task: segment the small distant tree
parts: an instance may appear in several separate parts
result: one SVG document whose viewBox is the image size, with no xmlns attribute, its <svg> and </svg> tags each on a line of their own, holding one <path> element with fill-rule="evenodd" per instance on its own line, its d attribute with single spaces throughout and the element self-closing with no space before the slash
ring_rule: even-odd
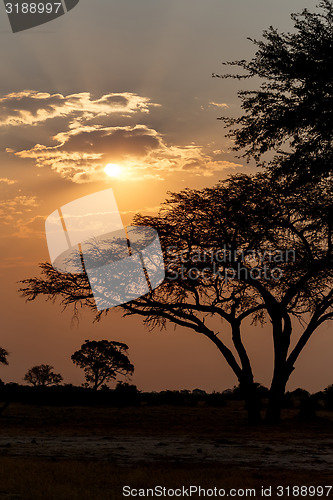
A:
<svg viewBox="0 0 333 500">
<path fill-rule="evenodd" d="M 0 348 L 0 362 L 1 364 L 8 365 L 7 356 L 9 355 L 7 350 L 1 347 Z"/>
<path fill-rule="evenodd" d="M 0 348 L 0 364 L 7 365 L 8 365 L 8 362 L 7 357 L 9 354 L 7 350 L 1 347 Z M 0 416 L 5 409 L 6 409 L 9 404 L 9 401 L 6 401 L 0 408 Z M 0 379 L 0 388 L 4 386 L 4 382 Z"/>
<path fill-rule="evenodd" d="M 86 340 L 79 350 L 74 353 L 71 357 L 73 363 L 83 369 L 87 383 L 95 390 L 96 390 L 104 384 L 116 379 L 117 374 L 125 376 L 134 373 L 134 367 L 130 362 L 127 354 L 128 346 L 123 343 L 105 340 L 97 341 Z"/>
<path fill-rule="evenodd" d="M 58 385 L 62 382 L 63 378 L 61 374 L 53 372 L 53 366 L 44 364 L 43 364 L 32 367 L 31 370 L 30 368 L 24 377 L 24 381 L 33 386 L 45 387 L 52 385 Z"/>
<path fill-rule="evenodd" d="M 333 384 L 331 385 L 330 385 L 324 390 L 324 394 L 325 406 L 328 410 L 333 410 Z"/>
</svg>

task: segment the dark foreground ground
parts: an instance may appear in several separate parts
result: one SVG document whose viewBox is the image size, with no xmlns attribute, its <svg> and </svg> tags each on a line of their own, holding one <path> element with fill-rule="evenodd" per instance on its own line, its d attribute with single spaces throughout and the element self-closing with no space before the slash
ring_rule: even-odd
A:
<svg viewBox="0 0 333 500">
<path fill-rule="evenodd" d="M 222 408 L 202 407 L 149 406 L 126 408 L 32 406 L 13 404 L 6 409 L 0 419 L 0 500 L 86 500 L 123 499 L 122 488 L 126 485 L 136 488 L 152 488 L 159 485 L 171 488 L 198 486 L 205 488 L 225 488 L 227 497 L 230 488 L 255 489 L 257 493 L 238 492 L 235 497 L 264 498 L 260 488 L 273 486 L 271 498 L 333 498 L 333 488 L 328 497 L 327 490 L 303 490 L 303 494 L 285 489 L 279 497 L 275 486 L 333 486 L 333 412 L 319 412 L 318 421 L 300 423 L 295 410 L 286 410 L 281 426 L 248 427 L 241 403 L 235 401 Z M 196 493 L 191 498 L 200 498 Z"/>
</svg>

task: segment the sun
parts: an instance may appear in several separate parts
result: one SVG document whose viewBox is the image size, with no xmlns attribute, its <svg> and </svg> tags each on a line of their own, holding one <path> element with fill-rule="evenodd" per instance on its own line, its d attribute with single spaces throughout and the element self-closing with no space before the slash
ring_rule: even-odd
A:
<svg viewBox="0 0 333 500">
<path fill-rule="evenodd" d="M 122 172 L 122 168 L 119 165 L 110 163 L 109 164 L 108 163 L 104 169 L 104 170 L 107 175 L 111 177 L 118 177 L 120 176 Z"/>
</svg>

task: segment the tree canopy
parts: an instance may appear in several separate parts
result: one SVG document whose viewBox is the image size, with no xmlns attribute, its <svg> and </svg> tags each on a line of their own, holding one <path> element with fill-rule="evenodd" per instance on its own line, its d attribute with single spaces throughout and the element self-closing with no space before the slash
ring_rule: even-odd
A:
<svg viewBox="0 0 333 500">
<path fill-rule="evenodd" d="M 61 374 L 53 372 L 53 366 L 46 364 L 40 364 L 42 365 L 37 365 L 28 370 L 24 377 L 24 381 L 25 381 L 31 385 L 39 387 L 44 387 L 52 385 L 57 385 L 61 383 L 63 379 Z"/>
<path fill-rule="evenodd" d="M 241 60 L 224 63 L 240 69 L 242 73 L 232 74 L 212 75 L 221 78 L 259 78 L 262 82 L 258 90 L 243 90 L 238 93 L 245 114 L 236 118 L 221 117 L 229 130 L 229 136 L 235 140 L 234 149 L 248 159 L 253 158 L 275 172 L 287 174 L 296 180 L 322 177 L 332 175 L 333 166 L 332 141 L 333 115 L 333 6 L 331 0 L 322 0 L 319 4 L 320 11 L 314 12 L 305 9 L 299 14 L 292 14 L 295 29 L 290 33 L 281 33 L 272 27 L 264 31 L 262 40 L 250 39 L 258 49 L 251 61 Z M 273 153 L 273 159 L 265 160 L 263 155 L 268 152 Z"/>
<path fill-rule="evenodd" d="M 86 380 L 88 384 L 91 384 L 92 388 L 96 390 L 102 385 L 115 379 L 117 375 L 126 375 L 134 373 L 134 367 L 130 362 L 127 355 L 128 347 L 126 344 L 118 342 L 105 340 L 96 341 L 92 340 L 86 340 L 79 350 L 74 353 L 71 357 L 73 363 L 77 365 L 84 370 Z"/>
</svg>

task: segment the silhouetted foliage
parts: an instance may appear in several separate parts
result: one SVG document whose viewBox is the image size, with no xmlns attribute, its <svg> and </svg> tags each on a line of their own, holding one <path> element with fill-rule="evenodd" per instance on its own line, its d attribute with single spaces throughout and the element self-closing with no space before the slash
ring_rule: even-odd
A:
<svg viewBox="0 0 333 500">
<path fill-rule="evenodd" d="M 9 354 L 7 350 L 1 347 L 0 348 L 0 364 L 8 365 L 8 361 L 7 358 Z"/>
<path fill-rule="evenodd" d="M 299 419 L 305 421 L 312 421 L 316 419 L 317 419 L 317 415 L 318 403 L 316 397 L 314 397 L 309 394 L 308 396 L 301 399 L 300 404 Z"/>
<path fill-rule="evenodd" d="M 333 170 L 332 138 L 333 118 L 333 8 L 331 0 L 323 0 L 319 2 L 320 12 L 310 12 L 306 8 L 299 14 L 293 14 L 294 30 L 290 33 L 279 33 L 277 29 L 271 27 L 263 33 L 263 40 L 251 40 L 258 50 L 251 61 L 242 60 L 225 63 L 227 65 L 236 67 L 243 71 L 239 74 L 212 75 L 221 78 L 259 78 L 262 82 L 258 90 L 245 90 L 238 93 L 242 103 L 243 115 L 238 118 L 221 117 L 230 131 L 228 135 L 235 140 L 234 150 L 239 151 L 244 150 L 243 156 L 254 159 L 275 172 L 287 174 L 296 181 L 313 179 L 331 175 Z M 268 152 L 274 152 L 274 158 L 264 162 L 263 155 Z"/>
<path fill-rule="evenodd" d="M 23 404 L 33 405 L 73 407 L 77 406 L 86 407 L 98 406 L 103 407 L 153 406 L 195 407 L 199 406 L 224 407 L 230 402 L 244 400 L 244 395 L 240 393 L 239 387 L 225 391 L 208 393 L 204 392 L 199 394 L 195 391 L 185 390 L 166 390 L 158 392 L 140 392 L 135 385 L 119 382 L 114 390 L 106 386 L 97 391 L 91 388 L 80 387 L 69 384 L 54 386 L 37 387 L 10 383 L 1 385 L 0 399 Z M 285 394 L 283 407 L 299 411 L 301 419 L 307 419 L 314 418 L 313 410 L 333 411 L 333 385 L 323 391 L 310 395 L 307 391 L 300 389 Z M 269 389 L 257 384 L 259 394 L 262 399 L 262 408 L 266 407 L 269 394 Z M 310 416 L 306 407 L 309 400 L 310 404 Z M 4 409 L 9 405 L 5 402 Z"/>
<path fill-rule="evenodd" d="M 185 390 L 178 391 L 174 390 L 168 390 L 157 392 L 140 392 L 135 385 L 122 382 L 118 382 L 115 389 L 111 389 L 104 384 L 98 392 L 92 388 L 82 387 L 75 386 L 71 384 L 66 384 L 57 386 L 39 387 L 23 385 L 12 383 L 4 384 L 1 390 L 0 399 L 7 399 L 13 402 L 27 404 L 49 406 L 65 406 L 69 407 L 80 406 L 122 407 L 129 406 L 161 406 L 165 405 L 189 407 L 202 406 L 222 407 L 226 405 L 226 398 L 223 394 L 218 392 L 197 394 L 195 391 Z"/>
<path fill-rule="evenodd" d="M 235 386 L 231 392 L 227 397 L 232 400 L 244 400 L 245 398 L 244 392 L 242 387 L 240 385 L 236 386 Z M 254 383 L 256 393 L 259 400 L 270 397 L 269 396 L 269 389 L 263 386 L 259 383 Z"/>
<path fill-rule="evenodd" d="M 57 385 L 61 383 L 63 379 L 61 374 L 53 372 L 53 366 L 46 364 L 42 364 L 33 367 L 25 374 L 24 379 L 27 383 L 37 387 L 44 387 L 52 385 Z"/>
<path fill-rule="evenodd" d="M 95 391 L 104 384 L 115 379 L 117 375 L 126 375 L 134 373 L 134 367 L 129 361 L 127 353 L 128 349 L 127 345 L 119 342 L 103 340 L 99 341 L 94 341 L 86 340 L 79 350 L 74 353 L 71 357 L 73 363 L 77 365 L 84 370 L 85 376 L 87 383 L 91 385 Z"/>
<path fill-rule="evenodd" d="M 0 364 L 7 365 L 8 365 L 8 361 L 7 358 L 9 354 L 7 350 L 1 347 L 0 348 Z M 7 400 L 0 408 L 0 416 L 8 406 L 9 405 L 9 401 Z M 4 385 L 3 381 L 0 378 L 0 389 L 2 389 Z"/>
<path fill-rule="evenodd" d="M 326 409 L 333 410 L 333 385 L 330 385 L 325 389 L 324 394 Z"/>
<path fill-rule="evenodd" d="M 134 405 L 138 403 L 139 392 L 136 386 L 119 380 L 113 392 L 113 397 L 117 405 L 121 406 Z"/>
</svg>

